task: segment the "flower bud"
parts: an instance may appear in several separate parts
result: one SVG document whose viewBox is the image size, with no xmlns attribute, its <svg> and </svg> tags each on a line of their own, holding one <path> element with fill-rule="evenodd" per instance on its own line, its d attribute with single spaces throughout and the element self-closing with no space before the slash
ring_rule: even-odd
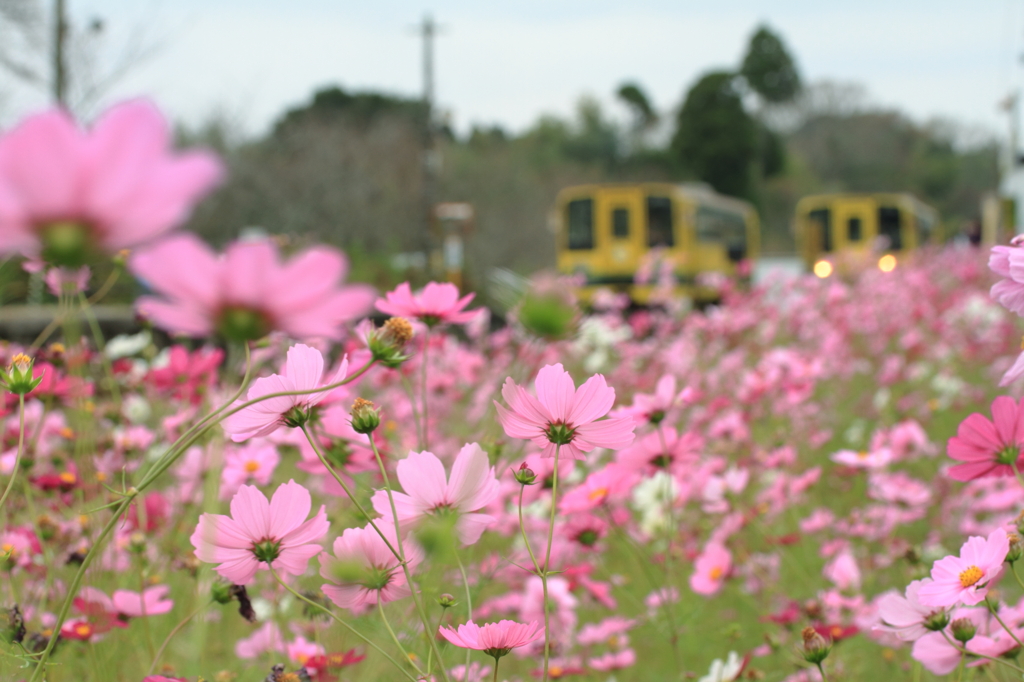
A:
<svg viewBox="0 0 1024 682">
<path fill-rule="evenodd" d="M 356 398 L 350 411 L 352 428 L 358 433 L 363 434 L 369 434 L 376 430 L 380 424 L 380 415 L 379 411 L 372 402 L 361 398 Z"/>
<path fill-rule="evenodd" d="M 971 640 L 975 636 L 976 630 L 976 626 L 974 622 L 967 618 L 959 618 L 951 622 L 950 626 L 953 637 L 958 641 L 965 644 Z"/>
<path fill-rule="evenodd" d="M 517 482 L 524 486 L 533 485 L 536 483 L 536 474 L 529 468 L 525 462 L 523 462 L 518 470 L 514 470 L 514 477 Z"/>
<path fill-rule="evenodd" d="M 387 320 L 382 327 L 370 332 L 367 340 L 373 359 L 387 367 L 396 368 L 408 359 L 409 355 L 402 353 L 405 347 L 414 335 L 414 329 L 409 321 L 400 317 L 392 317 Z"/>
<path fill-rule="evenodd" d="M 818 665 L 828 657 L 831 649 L 831 643 L 827 640 L 812 627 L 807 627 L 802 631 L 803 645 L 801 652 L 804 659 L 809 662 Z"/>
<path fill-rule="evenodd" d="M 950 620 L 948 612 L 944 610 L 940 610 L 929 614 L 925 619 L 923 624 L 929 631 L 941 631 L 949 624 Z"/>
<path fill-rule="evenodd" d="M 220 581 L 216 581 L 211 587 L 211 597 L 213 601 L 219 604 L 228 604 L 234 599 L 233 585 Z"/>
<path fill-rule="evenodd" d="M 443 593 L 437 597 L 437 603 L 444 609 L 452 608 L 458 604 L 458 602 L 454 596 L 447 593 Z"/>
<path fill-rule="evenodd" d="M 15 395 L 24 395 L 35 389 L 42 382 L 42 375 L 38 378 L 33 378 L 33 359 L 22 353 L 18 353 L 12 358 L 11 363 L 5 373 L 0 373 L 0 383 Z"/>
<path fill-rule="evenodd" d="M 1006 556 L 1005 561 L 1012 564 L 1019 560 L 1024 554 L 1024 542 L 1021 537 L 1022 536 L 1012 533 L 1008 535 L 1009 545 L 1009 550 Z"/>
</svg>

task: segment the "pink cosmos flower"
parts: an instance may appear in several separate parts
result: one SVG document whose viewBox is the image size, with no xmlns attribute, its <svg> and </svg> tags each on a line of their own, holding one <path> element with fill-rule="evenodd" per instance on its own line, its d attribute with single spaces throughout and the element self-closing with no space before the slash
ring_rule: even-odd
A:
<svg viewBox="0 0 1024 682">
<path fill-rule="evenodd" d="M 599 657 L 591 658 L 587 661 L 588 666 L 596 670 L 604 672 L 627 668 L 633 666 L 636 662 L 636 655 L 633 649 L 629 648 L 616 652 L 609 652 Z"/>
<path fill-rule="evenodd" d="M 849 550 L 843 550 L 837 554 L 835 558 L 826 565 L 823 570 L 823 575 L 841 590 L 860 590 L 861 574 L 855 559 Z"/>
<path fill-rule="evenodd" d="M 249 406 L 224 420 L 223 426 L 236 443 L 252 438 L 268 436 L 282 426 L 300 426 L 308 419 L 310 409 L 321 401 L 326 394 L 324 390 L 299 395 L 281 396 L 267 399 Z M 276 374 L 256 380 L 247 395 L 247 402 L 274 393 L 293 391 L 311 391 L 341 381 L 347 374 L 348 362 L 345 356 L 333 378 L 324 379 L 324 360 L 320 351 L 302 344 L 296 344 L 288 350 L 283 376 Z"/>
<path fill-rule="evenodd" d="M 621 502 L 629 497 L 630 493 L 640 478 L 637 473 L 620 464 L 612 463 L 599 470 L 590 474 L 584 482 L 569 491 L 559 502 L 559 511 L 568 514 L 590 511 L 606 503 Z"/>
<path fill-rule="evenodd" d="M 929 620 L 934 619 L 938 622 L 945 620 L 945 609 L 925 605 L 921 603 L 918 594 L 921 587 L 932 582 L 930 578 L 911 582 L 906 589 L 904 597 L 895 592 L 886 593 L 878 601 L 879 614 L 884 624 L 875 626 L 875 629 L 893 633 L 902 641 L 914 641 L 926 635 L 930 631 L 926 624 Z"/>
<path fill-rule="evenodd" d="M 268 652 L 285 652 L 285 644 L 278 626 L 271 621 L 267 621 L 263 626 L 258 629 L 249 637 L 237 641 L 235 647 L 236 657 L 243 659 L 253 659 L 258 658 Z"/>
<path fill-rule="evenodd" d="M 180 234 L 133 254 L 129 262 L 130 270 L 160 296 L 142 296 L 137 303 L 138 312 L 169 332 L 201 337 L 217 332 L 232 340 L 253 340 L 277 329 L 298 340 L 318 337 L 337 339 L 342 334 L 341 326 L 364 315 L 372 304 L 373 290 L 365 285 L 341 286 L 347 270 L 347 261 L 342 253 L 323 245 L 309 249 L 282 263 L 276 246 L 271 239 L 233 242 L 220 257 L 193 234 Z"/>
<path fill-rule="evenodd" d="M 667 374 L 658 380 L 654 394 L 636 393 L 631 406 L 618 409 L 613 416 L 624 417 L 628 416 L 634 418 L 638 426 L 648 423 L 657 424 L 661 423 L 670 409 L 680 402 L 695 399 L 696 393 L 690 386 L 677 393 L 677 381 L 675 376 Z"/>
<path fill-rule="evenodd" d="M 1005 559 L 1009 549 L 1009 540 L 1006 531 L 1000 528 L 994 531 L 986 538 L 974 536 L 968 539 L 961 548 L 959 556 L 948 556 L 935 562 L 931 572 L 932 583 L 919 587 L 918 598 L 922 604 L 933 607 L 947 607 L 961 603 L 971 606 L 983 601 L 992 582 L 1001 576 Z"/>
<path fill-rule="evenodd" d="M 524 624 L 509 620 L 505 620 L 480 626 L 470 621 L 457 627 L 457 631 L 452 628 L 440 628 L 439 633 L 448 641 L 458 647 L 481 651 L 497 659 L 507 654 L 514 648 L 521 647 L 543 638 L 545 629 L 535 620 L 528 624 Z"/>
<path fill-rule="evenodd" d="M 225 456 L 225 461 L 221 476 L 220 499 L 225 500 L 231 498 L 243 483 L 252 483 L 258 485 L 268 485 L 280 460 L 277 448 L 269 442 L 255 442 L 240 448 L 233 448 L 228 450 Z"/>
<path fill-rule="evenodd" d="M 430 452 L 412 452 L 397 464 L 397 476 L 404 492 L 392 492 L 400 526 L 403 532 L 425 516 L 435 514 L 440 515 L 457 514 L 456 530 L 463 544 L 468 545 L 476 543 L 485 529 L 496 520 L 491 515 L 476 513 L 492 502 L 498 496 L 500 486 L 486 453 L 474 442 L 461 449 L 453 465 L 450 477 L 446 480 L 444 467 L 440 459 Z M 373 493 L 372 502 L 375 510 L 387 519 L 392 519 L 392 512 L 386 490 Z"/>
<path fill-rule="evenodd" d="M 173 608 L 174 601 L 166 598 L 170 589 L 165 584 L 146 589 L 142 594 L 126 590 L 118 590 L 113 593 L 112 598 L 113 605 L 118 613 L 131 617 L 139 617 L 157 615 L 170 612 Z"/>
<path fill-rule="evenodd" d="M 979 413 L 970 414 L 958 427 L 957 435 L 949 440 L 947 450 L 950 457 L 965 463 L 955 465 L 949 468 L 948 475 L 955 480 L 966 481 L 988 476 L 1014 476 L 1012 465 L 1024 466 L 1024 398 L 1019 403 L 1006 396 L 998 396 L 990 406 L 994 422 Z"/>
<path fill-rule="evenodd" d="M 850 450 L 841 450 L 831 455 L 830 459 L 839 464 L 854 468 L 875 469 L 887 466 L 892 461 L 892 454 L 890 450 L 886 448 L 882 448 L 876 450 L 859 452 Z"/>
<path fill-rule="evenodd" d="M 103 114 L 89 132 L 82 131 L 65 111 L 55 109 L 31 116 L 0 139 L 0 254 L 44 255 L 49 261 L 64 265 L 79 264 L 82 251 L 97 248 L 109 254 L 148 242 L 184 221 L 198 199 L 220 182 L 223 172 L 217 158 L 205 152 L 171 153 L 171 136 L 165 119 L 151 103 L 138 100 L 117 105 Z"/>
<path fill-rule="evenodd" d="M 303 636 L 298 636 L 294 641 L 286 644 L 286 652 L 290 660 L 298 665 L 305 666 L 309 660 L 319 656 L 325 655 L 326 651 L 323 646 L 315 642 L 307 641 Z"/>
<path fill-rule="evenodd" d="M 697 558 L 694 565 L 695 570 L 690 579 L 690 585 L 694 592 L 705 596 L 714 594 L 719 591 L 732 568 L 732 556 L 730 551 L 720 544 L 713 543 L 707 545 L 704 550 Z"/>
<path fill-rule="evenodd" d="M 989 259 L 989 268 L 1003 279 L 993 285 L 990 291 L 990 296 L 1006 308 L 1020 316 L 1024 317 L 1024 249 L 1014 246 L 997 245 L 992 248 Z"/>
<path fill-rule="evenodd" d="M 316 543 L 325 535 L 329 527 L 324 506 L 312 519 L 306 520 L 311 508 L 311 497 L 306 488 L 292 481 L 278 487 L 270 501 L 255 487 L 243 485 L 230 503 L 231 516 L 204 513 L 190 539 L 197 558 L 205 562 L 219 564 L 215 569 L 221 576 L 237 585 L 250 584 L 258 570 L 266 570 L 271 566 L 280 574 L 300 575 L 305 572 L 309 559 L 323 550 Z"/>
<path fill-rule="evenodd" d="M 392 316 L 418 319 L 429 326 L 446 323 L 459 324 L 470 322 L 480 314 L 480 310 L 464 311 L 465 307 L 471 302 L 476 294 L 470 293 L 460 299 L 458 287 L 450 283 L 429 282 L 419 294 L 412 294 L 410 284 L 406 282 L 401 284 L 393 291 L 387 293 L 385 299 L 378 299 L 375 304 L 377 310 Z"/>
<path fill-rule="evenodd" d="M 510 378 L 506 378 L 502 394 L 511 409 L 507 409 L 495 401 L 499 419 L 508 437 L 532 440 L 537 447 L 542 448 L 544 457 L 554 457 L 556 447 L 561 446 L 572 459 L 583 459 L 583 454 L 596 448 L 621 449 L 633 441 L 635 424 L 631 418 L 612 418 L 600 420 L 609 411 L 615 401 L 615 390 L 608 387 L 603 376 L 599 374 L 591 377 L 577 390 L 570 375 L 560 363 L 546 366 L 539 371 L 535 383 L 537 398 L 532 396 Z"/>
<path fill-rule="evenodd" d="M 87 265 L 77 269 L 58 267 L 50 268 L 45 275 L 44 280 L 49 291 L 55 296 L 59 297 L 65 294 L 76 295 L 86 290 L 92 272 Z"/>
<path fill-rule="evenodd" d="M 358 612 L 379 602 L 386 603 L 411 595 L 399 560 L 376 531 L 370 525 L 363 528 L 348 528 L 333 542 L 333 556 L 324 551 L 320 556 L 320 575 L 332 583 L 321 586 L 323 591 L 337 606 Z M 422 551 L 414 544 L 406 540 L 402 544 L 410 570 L 423 559 Z M 392 546 L 397 549 L 397 540 L 393 526 L 377 524 Z M 360 573 L 357 578 L 353 573 Z"/>
<path fill-rule="evenodd" d="M 178 399 L 189 401 L 193 405 L 199 404 L 212 387 L 217 378 L 217 370 L 225 355 L 221 349 L 198 349 L 191 353 L 183 346 L 173 345 L 168 354 L 168 363 L 164 366 L 151 369 L 145 379 L 158 389 L 169 391 Z"/>
</svg>

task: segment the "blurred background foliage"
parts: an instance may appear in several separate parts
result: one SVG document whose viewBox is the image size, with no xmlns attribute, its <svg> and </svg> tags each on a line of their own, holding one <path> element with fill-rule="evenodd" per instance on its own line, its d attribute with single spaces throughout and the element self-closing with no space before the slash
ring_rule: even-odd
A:
<svg viewBox="0 0 1024 682">
<path fill-rule="evenodd" d="M 940 210 L 947 236 L 978 216 L 980 197 L 998 182 L 997 142 L 948 121 L 916 122 L 897 111 L 871 103 L 859 86 L 833 82 L 803 83 L 797 63 L 781 37 L 764 25 L 752 34 L 744 57 L 733 67 L 710 70 L 683 90 L 675 111 L 657 112 L 639 80 L 623 83 L 615 94 L 617 111 L 606 111 L 593 96 L 581 96 L 572 119 L 543 115 L 527 130 L 515 134 L 499 127 L 478 126 L 457 136 L 442 118 L 437 122 L 440 157 L 438 201 L 470 202 L 476 210 L 475 230 L 465 242 L 465 288 L 482 289 L 494 267 L 528 274 L 555 264 L 550 212 L 557 192 L 569 184 L 614 181 L 703 181 L 721 192 L 753 200 L 762 217 L 764 253 L 785 255 L 794 249 L 790 223 L 796 201 L 806 194 L 834 191 L 910 191 Z M 422 193 L 426 110 L 421 99 L 379 92 L 354 92 L 335 85 L 316 91 L 308 103 L 285 112 L 269 132 L 255 139 L 245 137 L 229 112 L 214 113 L 200 126 L 176 130 L 179 144 L 211 146 L 225 158 L 230 170 L 228 182 L 199 208 L 188 226 L 218 247 L 248 231 L 280 235 L 286 250 L 321 241 L 346 249 L 352 261 L 352 277 L 386 289 L 416 273 L 394 255 L 417 250 L 422 245 L 423 215 Z M 4 273 L 5 300 L 11 301 L 26 286 L 20 273 Z"/>
</svg>

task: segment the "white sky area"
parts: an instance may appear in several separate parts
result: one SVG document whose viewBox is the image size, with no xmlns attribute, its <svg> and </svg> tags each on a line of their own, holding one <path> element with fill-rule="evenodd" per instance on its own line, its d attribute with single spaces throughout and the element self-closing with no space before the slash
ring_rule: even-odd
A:
<svg viewBox="0 0 1024 682">
<path fill-rule="evenodd" d="M 545 112 L 570 117 L 581 94 L 598 97 L 612 116 L 626 117 L 613 93 L 626 79 L 638 82 L 662 112 L 678 107 L 687 88 L 707 69 L 737 67 L 754 28 L 764 21 L 784 38 L 806 83 L 824 79 L 863 84 L 873 103 L 896 107 L 920 121 L 941 117 L 996 133 L 1006 130 L 1006 117 L 997 108 L 998 101 L 1024 83 L 1024 0 L 861 0 L 841 3 L 804 0 L 685 2 L 673 0 L 624 3 L 601 0 L 533 0 L 501 3 L 464 0 L 434 0 L 433 5 L 397 0 L 291 0 L 68 0 L 71 17 L 81 24 L 94 17 L 104 18 L 106 55 L 112 59 L 131 36 L 143 35 L 164 45 L 153 57 L 137 65 L 105 98 L 105 102 L 142 94 L 154 98 L 171 117 L 194 126 L 217 110 L 225 112 L 250 134 L 263 133 L 286 108 L 308 102 L 314 89 L 332 84 L 417 97 L 422 90 L 422 45 L 413 28 L 428 12 L 444 27 L 435 49 L 437 103 L 462 133 L 474 124 L 498 125 L 521 132 Z M 0 74 L 0 124 L 7 125 L 47 103 L 45 94 L 14 84 L 8 74 Z"/>
</svg>

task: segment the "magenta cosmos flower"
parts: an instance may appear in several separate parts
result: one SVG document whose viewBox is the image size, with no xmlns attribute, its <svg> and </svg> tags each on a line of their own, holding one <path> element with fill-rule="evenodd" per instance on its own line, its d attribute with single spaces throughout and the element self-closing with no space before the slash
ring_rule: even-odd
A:
<svg viewBox="0 0 1024 682">
<path fill-rule="evenodd" d="M 959 425 L 957 435 L 948 441 L 947 451 L 950 457 L 963 463 L 949 467 L 948 475 L 955 480 L 966 481 L 989 476 L 1014 476 L 1012 465 L 1022 466 L 1022 448 L 1024 444 L 1024 399 L 1019 403 L 1006 396 L 999 396 L 993 402 L 991 408 L 993 421 L 978 413 L 971 414 Z"/>
<path fill-rule="evenodd" d="M 450 477 L 446 478 L 444 464 L 431 452 L 412 452 L 397 464 L 397 475 L 404 492 L 392 492 L 402 533 L 427 515 L 447 516 L 452 515 L 458 516 L 455 527 L 463 544 L 470 545 L 478 541 L 482 533 L 496 519 L 489 515 L 476 513 L 496 498 L 499 492 L 499 485 L 486 453 L 475 443 L 464 445 L 453 464 Z M 372 498 L 374 509 L 387 519 L 392 519 L 392 512 L 386 490 L 376 491 Z"/>
<path fill-rule="evenodd" d="M 282 426 L 297 427 L 306 423 L 311 409 L 321 401 L 327 392 L 315 390 L 338 382 L 345 378 L 348 366 L 347 357 L 341 361 L 338 371 L 331 378 L 324 378 L 324 360 L 320 351 L 302 344 L 296 344 L 288 350 L 283 376 L 276 374 L 256 380 L 248 392 L 246 402 L 275 393 L 298 391 L 308 391 L 304 394 L 272 397 L 244 408 L 224 420 L 223 426 L 235 442 L 241 442 L 254 437 L 268 436 Z"/>
<path fill-rule="evenodd" d="M 221 181 L 222 166 L 212 154 L 200 152 L 172 155 L 168 124 L 156 108 L 146 101 L 132 101 L 113 107 L 100 117 L 90 132 L 82 131 L 65 111 L 53 110 L 30 117 L 0 139 L 0 254 L 40 255 L 57 265 L 80 265 L 91 251 L 115 252 L 145 243 L 186 220 L 194 203 Z"/>
<path fill-rule="evenodd" d="M 457 630 L 449 627 L 439 629 L 439 633 L 451 643 L 459 647 L 481 651 L 497 659 L 507 654 L 514 648 L 521 647 L 543 638 L 545 629 L 535 621 L 525 624 L 509 620 L 503 620 L 496 623 L 489 623 L 481 626 L 470 621 L 459 626 Z"/>
<path fill-rule="evenodd" d="M 260 338 L 277 329 L 297 339 L 320 337 L 339 339 L 342 325 L 363 316 L 370 308 L 374 295 L 373 288 L 363 285 L 341 286 L 347 271 L 347 261 L 341 252 L 325 246 L 312 247 L 282 263 L 276 245 L 269 239 L 233 242 L 220 257 L 194 235 L 179 233 L 133 255 L 129 262 L 130 270 L 159 295 L 140 297 L 137 307 L 140 314 L 168 332 L 193 336 L 208 336 L 216 331 L 231 340 L 243 341 Z"/>
<path fill-rule="evenodd" d="M 463 310 L 474 298 L 473 292 L 459 299 L 459 287 L 450 283 L 429 282 L 419 294 L 413 294 L 409 282 L 401 283 L 394 291 L 387 293 L 384 299 L 377 300 L 376 307 L 381 312 L 397 317 L 416 318 L 429 326 L 445 323 L 461 324 L 471 321 L 479 314 L 481 310 L 467 311 Z"/>
<path fill-rule="evenodd" d="M 577 390 L 570 375 L 560 364 L 546 366 L 539 371 L 535 383 L 537 398 L 532 396 L 510 378 L 506 379 L 501 393 L 511 409 L 507 409 L 495 401 L 499 419 L 508 437 L 532 440 L 536 446 L 543 449 L 542 456 L 552 457 L 559 445 L 572 458 L 583 459 L 583 453 L 598 447 L 618 450 L 633 442 L 635 423 L 631 417 L 602 419 L 615 403 L 615 392 L 600 374 L 592 376 Z"/>
<path fill-rule="evenodd" d="M 237 585 L 249 584 L 258 570 L 267 570 L 271 565 L 280 574 L 300 575 L 305 572 L 309 559 L 323 550 L 317 543 L 326 533 L 329 527 L 324 507 L 311 519 L 306 519 L 311 509 L 311 497 L 306 488 L 292 481 L 278 487 L 270 501 L 255 487 L 243 485 L 230 503 L 231 516 L 204 513 L 190 540 L 195 550 L 196 557 L 205 562 L 219 564 L 215 569 L 221 576 Z"/>
<path fill-rule="evenodd" d="M 324 551 L 320 556 L 320 575 L 332 583 L 321 586 L 324 592 L 337 606 L 359 612 L 380 602 L 386 603 L 411 595 L 399 560 L 374 528 L 368 526 L 363 528 L 348 528 L 333 543 L 333 556 Z M 410 571 L 423 560 L 422 551 L 413 543 L 405 540 L 403 548 Z M 378 527 L 394 549 L 398 547 L 394 527 L 378 523 Z"/>
<path fill-rule="evenodd" d="M 1009 547 L 1008 534 L 1002 529 L 997 529 L 986 538 L 976 536 L 968 539 L 961 548 L 959 556 L 948 556 L 935 562 L 931 572 L 932 583 L 921 586 L 918 590 L 918 598 L 921 604 L 933 607 L 947 607 L 962 604 L 972 606 L 983 601 L 992 582 L 1000 577 Z"/>
</svg>

